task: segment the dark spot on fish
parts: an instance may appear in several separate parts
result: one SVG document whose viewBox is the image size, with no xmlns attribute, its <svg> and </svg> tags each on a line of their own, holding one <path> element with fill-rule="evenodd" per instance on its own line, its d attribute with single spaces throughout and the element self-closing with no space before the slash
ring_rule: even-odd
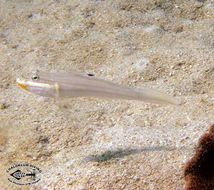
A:
<svg viewBox="0 0 214 190">
<path fill-rule="evenodd" d="M 37 75 L 33 75 L 32 78 L 32 80 L 38 80 L 39 78 L 39 76 Z"/>
</svg>

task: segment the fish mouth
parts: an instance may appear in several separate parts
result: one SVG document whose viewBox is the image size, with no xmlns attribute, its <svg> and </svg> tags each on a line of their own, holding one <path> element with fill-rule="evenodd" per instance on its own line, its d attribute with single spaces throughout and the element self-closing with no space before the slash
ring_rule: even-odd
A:
<svg viewBox="0 0 214 190">
<path fill-rule="evenodd" d="M 30 91 L 29 90 L 27 86 L 26 82 L 18 78 L 16 80 L 17 85 L 22 89 L 26 91 Z"/>
</svg>

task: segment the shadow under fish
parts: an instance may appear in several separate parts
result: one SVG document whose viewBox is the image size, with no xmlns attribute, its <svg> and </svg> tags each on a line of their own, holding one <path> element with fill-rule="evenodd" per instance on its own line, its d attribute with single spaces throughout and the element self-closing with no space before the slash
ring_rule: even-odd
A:
<svg viewBox="0 0 214 190">
<path fill-rule="evenodd" d="M 118 149 L 116 150 L 108 150 L 101 154 L 95 155 L 90 155 L 85 158 L 85 161 L 90 162 L 97 162 L 101 163 L 102 162 L 106 162 L 111 160 L 120 159 L 130 155 L 137 154 L 139 154 L 143 152 L 149 152 L 166 151 L 173 151 L 177 150 L 186 149 L 185 147 L 178 148 L 176 147 L 158 146 L 153 146 L 153 147 L 135 148 Z"/>
</svg>

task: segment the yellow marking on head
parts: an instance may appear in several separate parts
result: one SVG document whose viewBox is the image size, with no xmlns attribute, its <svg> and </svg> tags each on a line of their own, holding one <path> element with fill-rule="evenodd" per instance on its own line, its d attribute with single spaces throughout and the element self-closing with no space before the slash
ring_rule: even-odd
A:
<svg viewBox="0 0 214 190">
<path fill-rule="evenodd" d="M 60 88 L 59 90 L 59 85 L 60 84 L 56 83 L 54 85 L 56 93 L 56 98 L 59 98 L 59 92 Z"/>
<path fill-rule="evenodd" d="M 28 91 L 28 89 L 26 85 L 18 83 L 18 86 L 23 89 L 27 91 Z"/>
<path fill-rule="evenodd" d="M 28 88 L 26 84 L 24 83 L 26 82 L 24 82 L 19 79 L 16 80 L 18 81 L 16 81 L 18 86 L 22 89 L 28 91 Z"/>
</svg>

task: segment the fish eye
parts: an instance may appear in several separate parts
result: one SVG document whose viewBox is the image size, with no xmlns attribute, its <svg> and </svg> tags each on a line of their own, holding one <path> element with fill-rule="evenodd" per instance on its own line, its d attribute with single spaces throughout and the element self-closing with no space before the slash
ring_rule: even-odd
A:
<svg viewBox="0 0 214 190">
<path fill-rule="evenodd" d="M 39 78 L 39 76 L 38 75 L 34 75 L 30 78 L 32 78 L 32 80 L 38 80 Z"/>
</svg>

